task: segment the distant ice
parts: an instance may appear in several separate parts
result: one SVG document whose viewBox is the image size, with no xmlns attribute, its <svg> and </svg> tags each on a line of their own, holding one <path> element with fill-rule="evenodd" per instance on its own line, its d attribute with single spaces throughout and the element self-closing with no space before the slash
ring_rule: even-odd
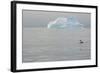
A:
<svg viewBox="0 0 100 73">
<path fill-rule="evenodd" d="M 83 24 L 80 23 L 76 17 L 58 17 L 56 20 L 49 22 L 47 27 L 53 29 L 51 28 L 60 29 L 80 29 L 81 28 L 82 29 L 83 28 Z"/>
</svg>

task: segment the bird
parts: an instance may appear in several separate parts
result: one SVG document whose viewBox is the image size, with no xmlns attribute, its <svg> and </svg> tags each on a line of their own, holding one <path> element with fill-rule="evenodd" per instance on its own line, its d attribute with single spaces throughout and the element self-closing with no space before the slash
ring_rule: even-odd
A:
<svg viewBox="0 0 100 73">
<path fill-rule="evenodd" d="M 81 39 L 80 41 L 80 44 L 84 43 Z"/>
</svg>

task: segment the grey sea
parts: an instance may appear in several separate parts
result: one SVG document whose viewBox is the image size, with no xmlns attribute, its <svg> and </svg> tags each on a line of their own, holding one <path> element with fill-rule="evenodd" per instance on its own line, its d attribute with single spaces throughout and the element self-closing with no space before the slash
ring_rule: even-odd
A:
<svg viewBox="0 0 100 73">
<path fill-rule="evenodd" d="M 90 41 L 91 43 L 90 38 L 91 40 L 90 35 L 90 30 L 89 28 L 78 30 L 80 29 L 76 30 L 72 30 L 60 29 L 54 29 L 40 28 L 36 28 L 26 27 L 28 28 L 23 28 L 23 40 L 22 38 L 23 43 L 22 46 L 23 44 L 22 53 L 22 62 L 41 62 L 58 61 L 80 60 L 84 60 L 91 59 L 91 48 Z M 80 41 L 81 40 L 85 43 L 80 43 Z"/>
</svg>

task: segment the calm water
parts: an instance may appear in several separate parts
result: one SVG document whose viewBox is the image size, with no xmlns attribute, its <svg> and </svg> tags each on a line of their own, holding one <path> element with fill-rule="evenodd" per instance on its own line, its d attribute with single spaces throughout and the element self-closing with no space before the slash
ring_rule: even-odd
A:
<svg viewBox="0 0 100 73">
<path fill-rule="evenodd" d="M 23 42 L 22 57 L 22 61 L 25 62 L 42 62 L 53 61 L 57 61 L 74 60 L 84 60 L 89 59 L 91 58 L 90 53 L 90 29 L 76 30 L 68 30 L 58 29 L 54 29 L 38 28 L 23 28 Z M 85 42 L 82 44 L 80 44 L 79 40 L 83 40 Z"/>
</svg>

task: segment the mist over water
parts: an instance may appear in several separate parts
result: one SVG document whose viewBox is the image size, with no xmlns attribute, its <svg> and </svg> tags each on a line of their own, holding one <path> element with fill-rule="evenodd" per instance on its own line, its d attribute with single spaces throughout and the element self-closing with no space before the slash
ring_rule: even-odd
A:
<svg viewBox="0 0 100 73">
<path fill-rule="evenodd" d="M 71 30 L 55 29 L 39 28 L 24 28 L 23 31 L 24 31 L 23 34 L 23 44 L 22 57 L 22 61 L 25 62 L 44 62 L 55 61 L 59 61 L 76 60 L 86 60 L 91 58 L 90 53 L 90 29 L 80 30 Z M 84 44 L 80 44 L 80 41 L 78 40 L 83 40 L 84 42 Z"/>
<path fill-rule="evenodd" d="M 41 62 L 58 61 L 67 61 L 82 60 L 86 60 L 91 59 L 91 40 L 90 41 L 91 37 L 90 30 L 91 30 L 90 26 L 91 22 L 91 14 L 89 13 L 85 13 L 69 12 L 49 11 L 27 10 L 23 10 L 22 15 L 23 20 L 22 23 L 23 24 L 22 29 L 23 27 L 22 34 L 23 34 L 22 37 L 22 62 L 26 63 L 27 62 Z M 82 42 L 84 43 L 80 43 L 80 39 Z"/>
</svg>

